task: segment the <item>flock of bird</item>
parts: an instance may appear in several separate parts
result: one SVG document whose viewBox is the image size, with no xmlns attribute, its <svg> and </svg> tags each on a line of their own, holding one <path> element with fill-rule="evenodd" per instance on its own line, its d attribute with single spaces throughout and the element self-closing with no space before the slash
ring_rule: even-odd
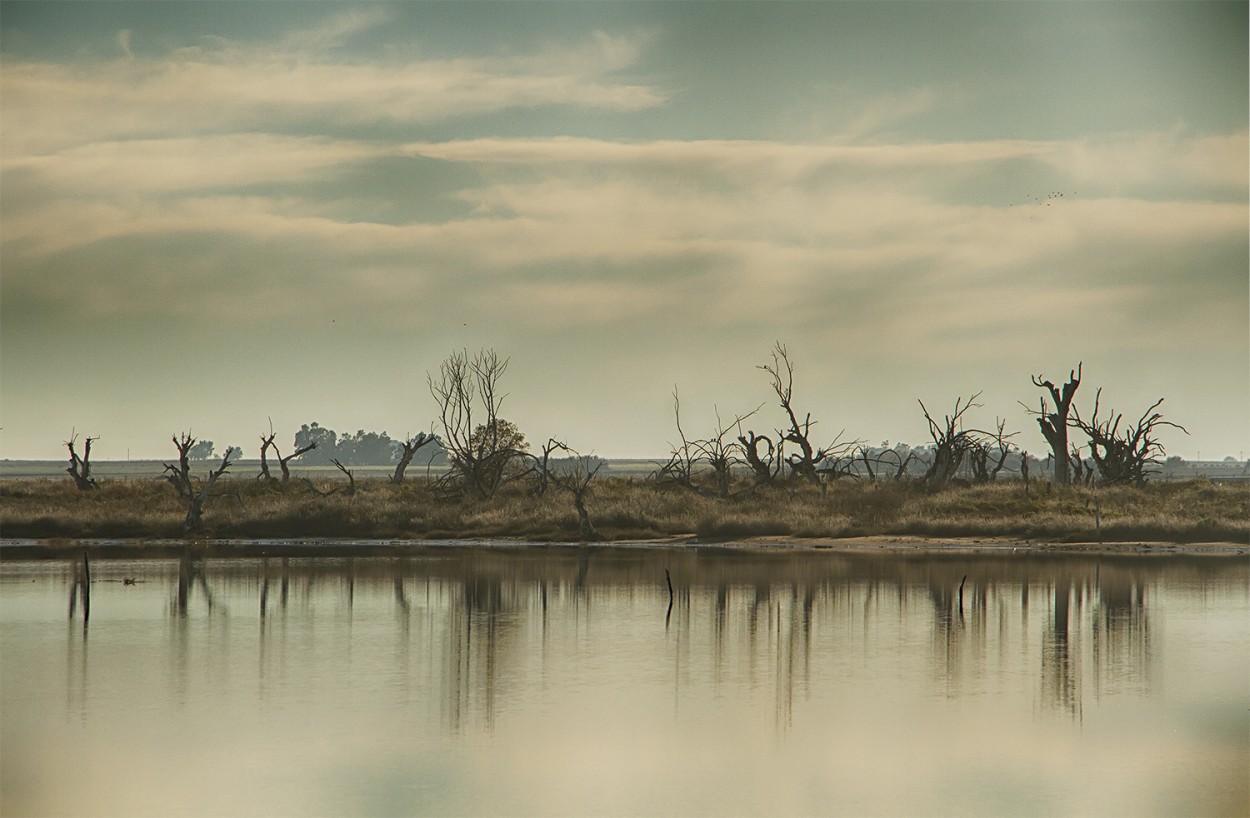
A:
<svg viewBox="0 0 1250 818">
<path fill-rule="evenodd" d="M 1044 198 L 1040 196 L 1031 196 L 1031 203 L 1039 205 L 1051 206 L 1053 200 L 1063 199 L 1065 196 L 1074 197 L 1077 193 L 1049 192 Z M 1015 206 L 1013 201 L 1009 206 Z"/>
</svg>

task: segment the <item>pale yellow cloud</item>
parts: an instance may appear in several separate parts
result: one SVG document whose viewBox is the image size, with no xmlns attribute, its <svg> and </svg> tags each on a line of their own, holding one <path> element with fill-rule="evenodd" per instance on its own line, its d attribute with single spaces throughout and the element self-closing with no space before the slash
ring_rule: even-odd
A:
<svg viewBox="0 0 1250 818">
<path fill-rule="evenodd" d="M 174 191 L 194 194 L 221 188 L 271 183 L 305 181 L 347 163 L 389 154 L 390 150 L 366 144 L 263 133 L 236 133 L 206 136 L 99 141 L 50 153 L 12 158 L 4 164 L 4 170 L 34 173 L 40 185 L 56 188 L 73 196 L 120 197 Z"/>
<path fill-rule="evenodd" d="M 340 123 L 428 122 L 472 114 L 545 105 L 568 105 L 630 112 L 664 104 L 665 94 L 655 88 L 616 80 L 609 75 L 638 57 L 640 47 L 632 38 L 597 35 L 589 45 L 575 43 L 534 56 L 424 59 L 369 64 L 337 61 L 326 50 L 340 37 L 376 22 L 376 14 L 350 11 L 318 29 L 292 35 L 286 43 L 270 48 L 246 47 L 218 40 L 176 50 L 160 58 L 131 56 L 117 61 L 57 64 L 5 60 L 0 63 L 0 90 L 6 114 L 0 122 L 0 145 L 4 159 L 43 154 L 88 143 L 161 134 L 171 136 L 256 130 L 283 122 L 327 121 Z"/>
</svg>

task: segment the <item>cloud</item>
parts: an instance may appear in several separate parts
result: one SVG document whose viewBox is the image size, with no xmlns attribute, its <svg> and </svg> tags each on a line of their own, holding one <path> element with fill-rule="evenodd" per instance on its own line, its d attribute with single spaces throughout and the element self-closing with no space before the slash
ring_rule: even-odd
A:
<svg viewBox="0 0 1250 818">
<path fill-rule="evenodd" d="M 674 379 L 690 390 L 735 389 L 775 339 L 792 340 L 810 375 L 812 400 L 846 395 L 840 380 L 898 389 L 947 388 L 939 372 L 975 372 L 977 389 L 1013 359 L 1026 372 L 1039 356 L 1086 356 L 1091 347 L 1122 364 L 1147 349 L 1161 357 L 1200 343 L 1225 366 L 1246 353 L 1220 340 L 1245 337 L 1248 133 L 1130 132 L 1080 139 L 992 139 L 938 142 L 887 136 L 895 124 L 947 102 L 948 91 L 928 87 L 867 103 L 855 124 L 835 139 L 812 140 L 505 138 L 483 114 L 561 106 L 599 113 L 641 112 L 668 103 L 666 91 L 621 73 L 641 66 L 649 35 L 599 33 L 527 53 L 438 59 L 390 54 L 386 61 L 353 60 L 349 51 L 388 20 L 386 7 L 354 8 L 266 47 L 214 39 L 154 57 L 146 48 L 116 61 L 60 64 L 4 60 L 0 72 L 0 181 L 4 188 L 4 312 L 7 354 L 57 344 L 47 326 L 91 326 L 105 334 L 159 320 L 186 332 L 182 352 L 258 333 L 366 376 L 350 355 L 402 364 L 377 351 L 380 332 L 430 345 L 493 343 L 535 361 L 534 389 L 559 389 L 559 362 L 585 372 L 587 396 L 659 388 L 658 423 L 669 423 L 666 395 Z M 608 436 L 620 420 L 579 396 L 565 407 L 572 423 L 598 423 Z M 478 137 L 434 142 L 428 125 L 455 119 Z M 342 334 L 352 317 L 361 325 L 353 344 L 323 335 L 325 325 Z M 654 446 L 651 426 L 629 441 L 635 452 Z M 737 363 L 728 388 L 713 383 Z"/>
<path fill-rule="evenodd" d="M 842 129 L 840 136 L 843 141 L 854 141 L 879 131 L 886 126 L 894 124 L 933 110 L 937 107 L 941 96 L 950 96 L 949 92 L 943 95 L 930 86 L 908 90 L 902 93 L 882 95 L 866 105 L 856 117 Z"/>
<path fill-rule="evenodd" d="M 152 259 L 175 265 L 178 247 L 196 247 L 196 262 L 163 274 L 204 295 L 186 309 L 229 304 L 248 285 L 230 270 L 252 270 L 275 293 L 288 286 L 306 294 L 293 314 L 355 306 L 399 318 L 415 303 L 437 306 L 436 313 L 538 327 L 554 316 L 623 326 L 645 314 L 676 315 L 697 302 L 704 327 L 763 326 L 781 314 L 795 328 L 824 333 L 834 324 L 858 328 L 869 315 L 899 350 L 913 344 L 936 356 L 985 340 L 974 333 L 1010 313 L 1022 321 L 1106 330 L 1112 299 L 1136 316 L 1209 299 L 1234 296 L 1241 282 L 1226 262 L 1190 279 L 1183 293 L 1165 292 L 1158 287 L 1201 248 L 1244 246 L 1245 203 L 1088 195 L 1015 206 L 993 190 L 974 202 L 947 195 L 951 180 L 978 179 L 1005 163 L 1025 159 L 1048 167 L 1056 188 L 1089 177 L 1090 144 L 1018 142 L 858 146 L 727 141 L 626 143 L 586 140 L 478 140 L 399 147 L 257 134 L 100 143 L 12 164 L 30 187 L 61 193 L 6 220 L 6 257 L 28 262 L 7 273 L 6 295 L 56 291 L 67 301 L 73 292 L 99 309 L 174 309 L 164 288 L 139 286 L 156 274 Z M 368 195 L 350 182 L 353 163 L 388 154 L 469 165 L 480 171 L 455 194 L 469 209 L 458 218 L 390 224 L 342 217 L 324 200 L 304 198 L 297 183 L 311 174 L 333 179 L 351 196 Z M 1168 153 L 1148 134 L 1140 153 L 1156 156 L 1160 173 L 1182 175 L 1198 160 L 1219 163 L 1196 149 Z M 90 275 L 91 248 L 107 246 L 111 253 L 145 259 L 102 276 Z M 269 192 L 233 193 L 227 188 L 248 182 L 272 184 Z M 1122 186 L 1112 167 L 1097 183 L 1107 189 Z M 1069 171 L 1064 156 L 1081 159 Z"/>
<path fill-rule="evenodd" d="M 129 29 L 120 29 L 117 35 L 117 42 L 119 46 L 128 59 L 133 60 L 134 56 L 131 47 L 131 43 L 133 31 Z"/>
<path fill-rule="evenodd" d="M 386 148 L 362 143 L 264 133 L 236 133 L 206 136 L 99 141 L 51 153 L 15 158 L 5 163 L 4 171 L 18 176 L 27 175 L 42 186 L 50 186 L 75 196 L 116 194 L 139 195 L 174 191 L 198 193 L 232 187 L 305 180 L 344 164 L 389 153 Z"/>
<path fill-rule="evenodd" d="M 288 54 L 317 55 L 325 51 L 337 48 L 353 36 L 382 26 L 394 17 L 393 12 L 382 5 L 381 6 L 353 7 L 332 15 L 312 26 L 292 31 L 285 35 L 277 46 L 277 51 Z"/>
<path fill-rule="evenodd" d="M 277 47 L 247 46 L 215 39 L 156 57 L 62 64 L 9 60 L 0 61 L 0 86 L 6 112 L 0 131 L 4 159 L 44 154 L 97 141 L 249 131 L 298 126 L 304 129 L 371 123 L 426 123 L 499 111 L 548 106 L 572 106 L 611 111 L 634 111 L 664 104 L 667 96 L 656 88 L 617 81 L 611 74 L 638 57 L 639 45 L 629 38 L 595 34 L 590 45 L 576 43 L 530 56 L 411 59 L 386 63 L 333 58 L 333 46 L 344 38 L 378 23 L 380 12 L 354 11 L 339 16 L 320 27 L 293 34 Z"/>
</svg>

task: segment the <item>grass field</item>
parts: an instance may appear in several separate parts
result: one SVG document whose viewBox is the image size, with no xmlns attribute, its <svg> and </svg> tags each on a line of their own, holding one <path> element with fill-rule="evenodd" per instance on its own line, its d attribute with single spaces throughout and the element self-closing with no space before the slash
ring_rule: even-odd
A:
<svg viewBox="0 0 1250 818">
<path fill-rule="evenodd" d="M 176 462 L 176 457 L 165 460 L 104 460 L 91 462 L 91 475 L 100 479 L 160 477 L 164 470 L 164 464 Z M 67 461 L 31 460 L 7 460 L 0 460 L 0 479 L 63 478 L 66 473 Z M 640 477 L 656 471 L 657 461 L 634 459 L 608 460 L 604 474 Z M 288 464 L 293 475 L 322 478 L 347 479 L 333 465 L 306 465 L 294 461 Z M 387 478 L 394 472 L 394 465 L 351 466 L 356 478 Z M 257 475 L 260 471 L 259 459 L 232 460 L 231 473 L 236 476 Z M 219 465 L 218 461 L 192 462 L 193 472 L 202 473 Z M 409 476 L 420 477 L 427 473 L 426 465 L 415 461 L 408 469 Z M 276 477 L 279 471 L 275 462 L 269 466 Z M 446 466 L 433 468 L 435 474 Z"/>
<path fill-rule="evenodd" d="M 1061 489 L 1034 481 L 1029 492 L 1017 481 L 926 492 L 916 483 L 838 481 L 823 491 L 807 485 L 754 490 L 723 499 L 661 486 L 646 478 L 597 478 L 586 500 L 590 516 L 605 541 L 688 537 L 710 542 L 772 536 L 801 539 L 869 536 L 1010 537 L 1052 542 L 1138 541 L 1250 543 L 1250 485 L 1192 481 L 1149 484 L 1139 487 Z M 216 484 L 197 537 L 221 539 L 319 537 L 405 539 L 506 538 L 558 542 L 579 540 L 578 518 L 570 495 L 554 489 L 535 497 L 528 482 L 517 482 L 490 500 L 470 500 L 451 495 L 420 478 L 396 487 L 380 477 L 357 476 L 357 493 L 348 495 L 344 481 L 303 473 L 286 485 L 254 480 L 248 469 L 238 469 L 248 476 L 225 477 Z M 151 477 L 102 479 L 98 491 L 78 491 L 68 478 L 0 479 L 0 536 L 7 538 L 180 538 L 187 505 L 165 480 Z"/>
</svg>

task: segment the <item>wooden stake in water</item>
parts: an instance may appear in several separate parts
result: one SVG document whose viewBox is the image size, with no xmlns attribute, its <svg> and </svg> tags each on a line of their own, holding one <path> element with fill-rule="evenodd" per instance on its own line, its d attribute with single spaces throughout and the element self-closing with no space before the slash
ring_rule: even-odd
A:
<svg viewBox="0 0 1250 818">
<path fill-rule="evenodd" d="M 668 627 L 674 602 L 674 593 L 669 569 L 665 568 L 666 581 L 669 593 L 669 603 L 666 615 L 666 628 Z"/>
<path fill-rule="evenodd" d="M 88 552 L 84 548 L 82 563 L 81 592 L 83 605 L 84 623 L 84 627 L 89 620 L 90 606 L 90 574 Z"/>
</svg>

